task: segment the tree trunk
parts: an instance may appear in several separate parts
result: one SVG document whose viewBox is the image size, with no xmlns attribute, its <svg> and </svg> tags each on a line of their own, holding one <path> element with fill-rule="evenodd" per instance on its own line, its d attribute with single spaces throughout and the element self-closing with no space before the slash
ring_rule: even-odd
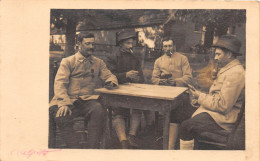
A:
<svg viewBox="0 0 260 161">
<path fill-rule="evenodd" d="M 67 18 L 66 33 L 66 42 L 65 53 L 65 57 L 67 57 L 74 54 L 75 52 L 74 48 L 75 44 L 76 29 L 77 23 L 77 18 L 74 16 L 70 15 L 69 14 Z"/>
<path fill-rule="evenodd" d="M 204 46 L 207 48 L 210 48 L 211 47 L 213 43 L 214 33 L 214 26 L 210 23 L 206 25 L 206 29 L 205 36 Z"/>
<path fill-rule="evenodd" d="M 223 36 L 221 35 L 226 35 L 228 30 L 228 26 L 227 26 L 226 22 L 223 22 L 219 23 L 216 27 L 216 31 L 215 35 L 219 37 Z"/>
</svg>

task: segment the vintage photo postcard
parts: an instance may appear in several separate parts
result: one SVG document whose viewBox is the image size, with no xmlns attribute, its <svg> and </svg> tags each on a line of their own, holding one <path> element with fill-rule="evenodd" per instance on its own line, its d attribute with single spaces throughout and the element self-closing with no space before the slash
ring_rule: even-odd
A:
<svg viewBox="0 0 260 161">
<path fill-rule="evenodd" d="M 15 1 L 1 1 L 1 60 L 1 118 L 0 160 L 42 160 L 46 161 L 71 160 L 106 160 L 117 161 L 127 160 L 131 161 L 144 160 L 223 160 L 232 161 L 247 160 L 251 161 L 259 160 L 259 60 L 259 2 L 213 1 L 187 1 L 183 2 L 171 1 L 69 1 L 28 1 L 23 2 Z"/>
</svg>

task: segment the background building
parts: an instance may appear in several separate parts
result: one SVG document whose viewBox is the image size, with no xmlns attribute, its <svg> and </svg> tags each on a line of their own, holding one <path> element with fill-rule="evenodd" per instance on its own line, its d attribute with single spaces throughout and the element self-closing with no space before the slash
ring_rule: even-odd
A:
<svg viewBox="0 0 260 161">
<path fill-rule="evenodd" d="M 209 60 L 213 57 L 209 47 L 217 40 L 219 36 L 226 34 L 231 34 L 237 36 L 242 42 L 241 52 L 244 55 L 238 58 L 245 64 L 245 44 L 246 40 L 245 35 L 245 10 L 51 10 L 50 39 L 50 100 L 53 95 L 53 83 L 55 74 L 60 62 L 61 58 L 74 54 L 77 49 L 77 34 L 80 32 L 90 32 L 94 33 L 96 40 L 96 48 L 94 55 L 105 60 L 107 56 L 113 54 L 115 50 L 118 50 L 117 41 L 117 33 L 124 29 L 135 29 L 138 38 L 134 46 L 134 50 L 138 55 L 142 61 L 142 65 L 145 76 L 146 83 L 150 83 L 152 69 L 155 59 L 161 56 L 162 40 L 163 36 L 169 36 L 175 40 L 177 47 L 177 51 L 182 53 L 188 57 L 195 76 L 205 67 L 209 64 Z"/>
</svg>

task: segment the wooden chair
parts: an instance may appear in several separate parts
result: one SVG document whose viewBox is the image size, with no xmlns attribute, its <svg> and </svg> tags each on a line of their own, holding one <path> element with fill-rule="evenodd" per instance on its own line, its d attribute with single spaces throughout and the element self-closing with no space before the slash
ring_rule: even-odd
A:
<svg viewBox="0 0 260 161">
<path fill-rule="evenodd" d="M 225 130 L 220 131 L 216 133 L 206 132 L 201 133 L 199 139 L 195 139 L 195 149 L 202 150 L 244 150 L 245 148 L 245 101 L 243 101 L 242 107 L 240 112 L 238 115 L 237 122 L 236 120 L 235 125 L 230 133 Z"/>
</svg>

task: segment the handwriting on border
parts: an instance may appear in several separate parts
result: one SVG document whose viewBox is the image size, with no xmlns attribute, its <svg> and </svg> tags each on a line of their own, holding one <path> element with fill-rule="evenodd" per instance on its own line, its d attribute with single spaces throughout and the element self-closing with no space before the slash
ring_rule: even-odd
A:
<svg viewBox="0 0 260 161">
<path fill-rule="evenodd" d="M 29 158 L 34 155 L 41 156 L 45 156 L 49 153 L 54 152 L 62 151 L 62 149 L 58 149 L 48 150 L 44 149 L 38 150 L 31 149 L 29 150 L 15 150 L 11 151 L 11 154 L 14 155 L 22 155 L 27 157 L 28 158 Z"/>
</svg>

